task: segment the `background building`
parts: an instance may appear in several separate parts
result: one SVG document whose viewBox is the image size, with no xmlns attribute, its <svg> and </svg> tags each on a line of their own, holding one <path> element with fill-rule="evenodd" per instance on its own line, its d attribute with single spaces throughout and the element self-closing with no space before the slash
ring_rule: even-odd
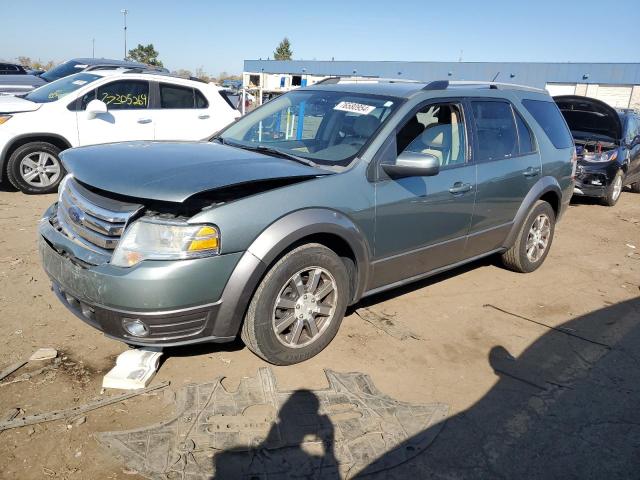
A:
<svg viewBox="0 0 640 480">
<path fill-rule="evenodd" d="M 640 63 L 542 63 L 520 62 L 407 62 L 385 61 L 304 61 L 244 60 L 243 86 L 260 90 L 264 92 L 281 93 L 300 86 L 309 85 L 329 76 L 348 76 L 390 78 L 402 78 L 422 81 L 443 80 L 476 80 L 523 84 L 546 89 L 553 95 L 577 94 L 598 98 L 617 108 L 640 108 Z"/>
</svg>

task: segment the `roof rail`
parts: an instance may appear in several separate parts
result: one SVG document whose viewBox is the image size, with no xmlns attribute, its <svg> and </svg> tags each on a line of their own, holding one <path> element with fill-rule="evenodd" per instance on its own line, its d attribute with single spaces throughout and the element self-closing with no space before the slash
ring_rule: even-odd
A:
<svg viewBox="0 0 640 480">
<path fill-rule="evenodd" d="M 352 83 L 362 82 L 371 83 L 422 83 L 415 80 L 406 79 L 390 78 L 373 77 L 351 76 L 331 76 L 314 83 L 314 85 L 325 84 Z"/>
<path fill-rule="evenodd" d="M 428 83 L 422 90 L 445 90 L 449 88 L 493 89 L 508 90 L 518 90 L 545 93 L 545 90 L 539 88 L 522 85 L 485 81 L 459 81 L 438 80 Z"/>
<path fill-rule="evenodd" d="M 123 73 L 134 74 L 147 74 L 163 76 L 169 77 L 176 78 L 186 79 L 203 83 L 207 83 L 206 81 L 196 77 L 191 76 L 189 77 L 185 77 L 175 74 L 168 72 L 161 71 L 150 68 L 132 67 L 124 67 Z"/>
</svg>

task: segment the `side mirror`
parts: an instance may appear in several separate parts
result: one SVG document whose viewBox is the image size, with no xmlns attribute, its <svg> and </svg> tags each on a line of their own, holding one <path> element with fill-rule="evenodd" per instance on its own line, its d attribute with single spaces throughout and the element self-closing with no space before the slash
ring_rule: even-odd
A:
<svg viewBox="0 0 640 480">
<path fill-rule="evenodd" d="M 438 158 L 433 155 L 413 152 L 402 152 L 397 158 L 394 164 L 389 164 L 383 163 L 381 168 L 392 178 L 398 178 L 418 176 L 433 176 L 439 174 L 440 164 Z"/>
<path fill-rule="evenodd" d="M 87 104 L 86 109 L 86 114 L 88 119 L 94 119 L 97 115 L 107 113 L 107 105 L 100 100 L 94 99 Z"/>
</svg>

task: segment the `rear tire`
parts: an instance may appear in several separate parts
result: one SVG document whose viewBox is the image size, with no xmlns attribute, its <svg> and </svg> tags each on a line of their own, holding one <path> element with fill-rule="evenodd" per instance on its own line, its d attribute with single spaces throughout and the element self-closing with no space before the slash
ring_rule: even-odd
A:
<svg viewBox="0 0 640 480">
<path fill-rule="evenodd" d="M 614 178 L 610 184 L 607 188 L 606 195 L 603 199 L 603 204 L 610 207 L 615 206 L 619 199 L 621 195 L 624 184 L 624 175 L 622 170 L 618 170 Z"/>
<path fill-rule="evenodd" d="M 278 365 L 289 365 L 304 361 L 314 356 L 324 349 L 336 335 L 346 309 L 350 290 L 348 272 L 344 262 L 331 250 L 321 244 L 307 244 L 296 248 L 282 257 L 266 274 L 254 294 L 247 311 L 241 331 L 241 338 L 250 350 L 268 362 Z"/>
<path fill-rule="evenodd" d="M 523 223 L 513 246 L 502 255 L 502 260 L 505 267 L 511 270 L 521 273 L 531 273 L 542 265 L 550 249 L 554 235 L 556 215 L 549 202 L 538 200 Z"/>
<path fill-rule="evenodd" d="M 630 185 L 630 188 L 633 193 L 640 193 L 640 182 L 635 182 Z"/>
<path fill-rule="evenodd" d="M 28 194 L 41 194 L 55 192 L 58 185 L 66 173 L 59 158 L 60 149 L 54 145 L 47 142 L 31 142 L 17 148 L 10 157 L 7 164 L 7 175 L 10 182 L 14 187 Z"/>
</svg>

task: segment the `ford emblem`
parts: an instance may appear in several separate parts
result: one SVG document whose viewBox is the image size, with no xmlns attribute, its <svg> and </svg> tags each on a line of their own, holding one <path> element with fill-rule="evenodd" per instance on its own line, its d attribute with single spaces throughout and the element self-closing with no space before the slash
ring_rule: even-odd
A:
<svg viewBox="0 0 640 480">
<path fill-rule="evenodd" d="M 72 206 L 68 208 L 67 213 L 70 219 L 76 224 L 82 224 L 84 219 L 84 215 L 82 211 L 78 207 L 74 206 Z"/>
</svg>

